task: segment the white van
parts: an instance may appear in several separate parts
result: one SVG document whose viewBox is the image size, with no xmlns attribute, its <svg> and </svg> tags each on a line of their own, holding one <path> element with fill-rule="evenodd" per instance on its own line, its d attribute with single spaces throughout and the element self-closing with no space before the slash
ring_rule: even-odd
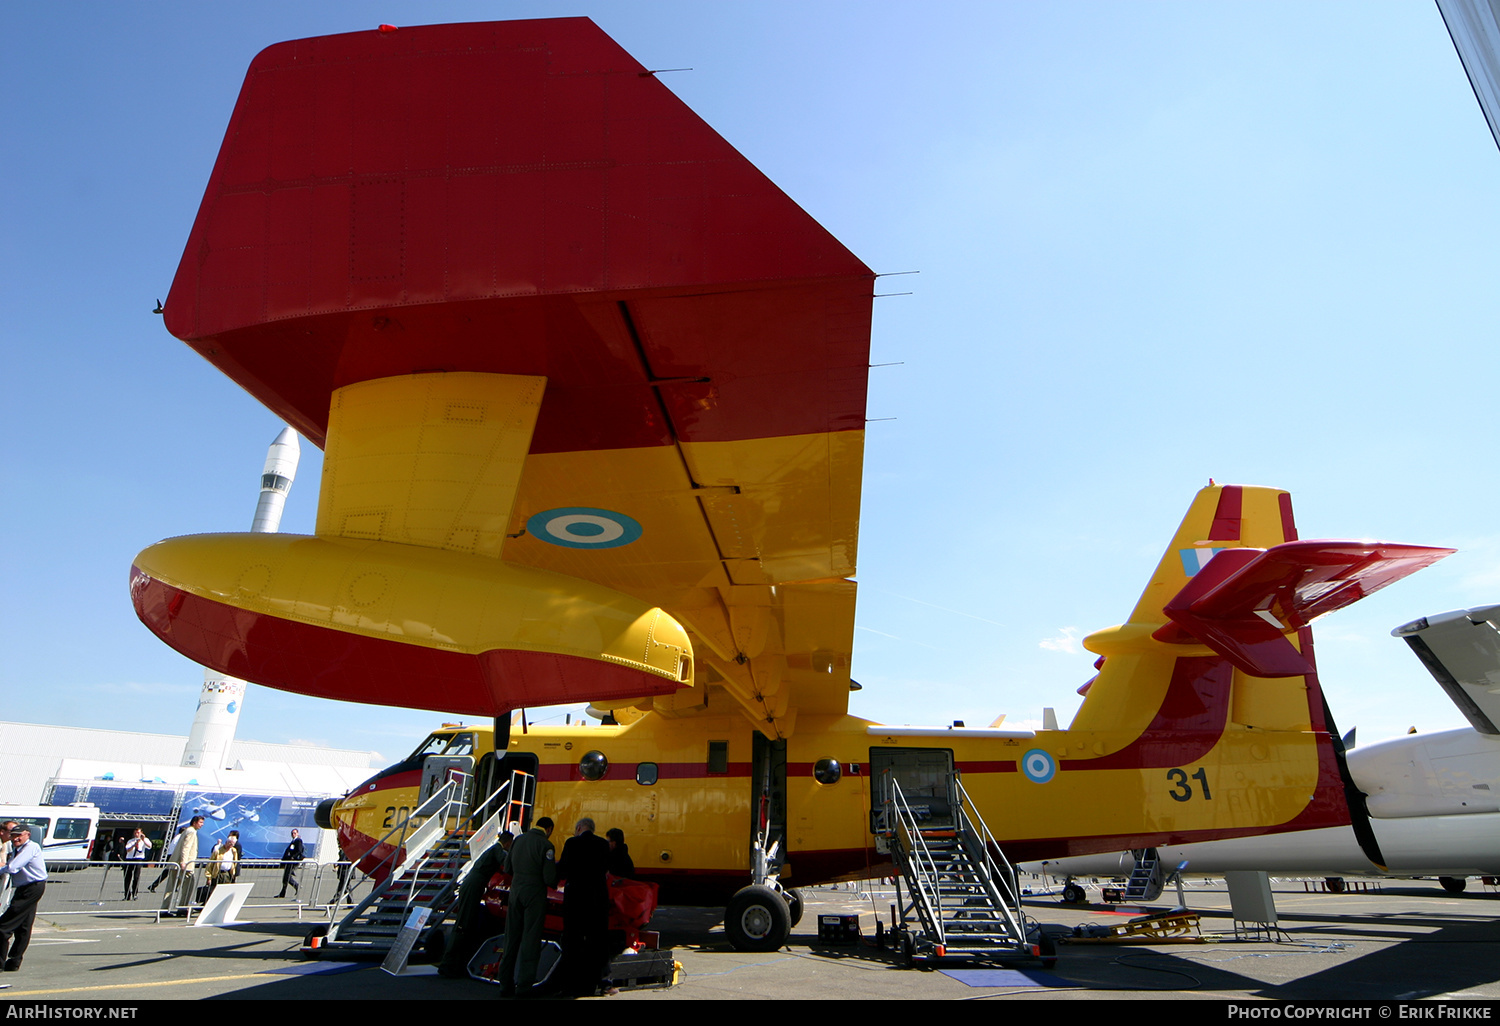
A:
<svg viewBox="0 0 1500 1026">
<path fill-rule="evenodd" d="M 31 806 L 0 804 L 0 822 L 13 820 L 31 829 L 31 839 L 42 845 L 44 858 L 50 868 L 69 862 L 84 862 L 89 859 L 100 816 L 99 807 L 89 803 L 76 803 L 64 806 Z"/>
</svg>

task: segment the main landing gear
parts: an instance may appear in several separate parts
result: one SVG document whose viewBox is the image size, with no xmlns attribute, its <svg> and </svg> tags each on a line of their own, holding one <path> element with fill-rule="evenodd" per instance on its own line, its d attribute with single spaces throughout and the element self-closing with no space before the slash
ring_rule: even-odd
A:
<svg viewBox="0 0 1500 1026">
<path fill-rule="evenodd" d="M 773 887 L 762 885 L 751 885 L 742 889 L 733 896 L 726 910 L 725 927 L 735 950 L 751 952 L 768 952 L 777 950 L 786 943 L 791 927 L 791 916 L 788 902 Z"/>
<path fill-rule="evenodd" d="M 769 815 L 769 780 L 762 794 L 759 824 L 752 847 L 751 862 L 752 883 L 734 894 L 725 911 L 725 929 L 735 950 L 750 952 L 769 952 L 778 950 L 786 944 L 792 928 L 800 922 L 803 914 L 803 898 L 795 888 L 785 887 L 779 881 L 779 866 L 777 858 L 781 842 L 773 839 Z"/>
</svg>

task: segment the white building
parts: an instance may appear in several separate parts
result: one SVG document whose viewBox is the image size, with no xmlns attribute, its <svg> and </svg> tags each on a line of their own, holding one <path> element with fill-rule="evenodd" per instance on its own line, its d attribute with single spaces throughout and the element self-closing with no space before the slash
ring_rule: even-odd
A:
<svg viewBox="0 0 1500 1026">
<path fill-rule="evenodd" d="M 0 721 L 0 806 L 84 801 L 101 807 L 103 830 L 141 825 L 153 839 L 170 838 L 179 820 L 200 811 L 212 820 L 209 831 L 239 827 L 250 852 L 259 858 L 278 850 L 291 826 L 299 826 L 322 861 L 335 857 L 336 845 L 330 831 L 312 832 L 311 811 L 322 798 L 341 795 L 371 775 L 374 752 L 233 740 L 230 744 L 227 770 L 180 765 L 187 737 Z"/>
</svg>

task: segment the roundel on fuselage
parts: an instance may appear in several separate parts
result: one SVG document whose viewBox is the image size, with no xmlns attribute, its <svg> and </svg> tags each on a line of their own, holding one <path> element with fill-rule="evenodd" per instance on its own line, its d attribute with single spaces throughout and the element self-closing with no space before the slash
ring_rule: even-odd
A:
<svg viewBox="0 0 1500 1026">
<path fill-rule="evenodd" d="M 1024 775 L 1034 783 L 1048 783 L 1056 773 L 1056 762 L 1050 754 L 1040 749 L 1033 749 L 1026 752 L 1020 760 L 1020 767 Z"/>
</svg>

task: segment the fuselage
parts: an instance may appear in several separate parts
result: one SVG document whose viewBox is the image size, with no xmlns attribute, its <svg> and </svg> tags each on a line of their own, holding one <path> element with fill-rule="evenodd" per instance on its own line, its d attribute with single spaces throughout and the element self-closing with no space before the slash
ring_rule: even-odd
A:
<svg viewBox="0 0 1500 1026">
<path fill-rule="evenodd" d="M 1500 808 L 1493 797 L 1500 793 L 1500 738 L 1464 729 L 1400 737 L 1355 749 L 1347 755 L 1349 771 L 1357 787 L 1366 794 L 1371 823 L 1386 867 L 1376 866 L 1361 850 L 1352 829 L 1348 826 L 1158 848 L 1163 865 L 1175 867 L 1187 862 L 1186 873 L 1214 874 L 1240 870 L 1319 876 L 1500 875 Z M 1129 851 L 1026 864 L 1022 869 L 1066 875 L 1127 875 L 1135 860 Z"/>
<path fill-rule="evenodd" d="M 1327 800 L 1330 766 L 1306 731 L 1263 731 L 1230 724 L 1222 730 L 1175 733 L 1143 745 L 1141 731 L 1021 731 L 888 727 L 848 715 L 799 716 L 797 733 L 782 742 L 767 741 L 728 705 L 681 718 L 647 714 L 625 724 L 514 729 L 504 758 L 496 759 L 491 727 L 450 726 L 433 734 L 406 760 L 374 776 L 336 804 L 332 813 L 346 855 L 369 863 L 390 853 L 380 842 L 425 796 L 423 766 L 433 759 L 473 769 L 473 800 L 487 796 L 515 769 L 536 773 L 535 814 L 549 816 L 563 828 L 586 815 L 602 830 L 623 829 L 640 877 L 662 885 L 664 902 L 719 902 L 749 881 L 753 838 L 763 815 L 769 818 L 772 838 L 783 838 L 781 880 L 796 886 L 886 875 L 892 871 L 872 832 L 872 814 L 883 800 L 882 779 L 894 774 L 908 799 L 932 797 L 951 766 L 999 845 L 1011 859 L 1050 857 L 1348 821 Z"/>
</svg>

